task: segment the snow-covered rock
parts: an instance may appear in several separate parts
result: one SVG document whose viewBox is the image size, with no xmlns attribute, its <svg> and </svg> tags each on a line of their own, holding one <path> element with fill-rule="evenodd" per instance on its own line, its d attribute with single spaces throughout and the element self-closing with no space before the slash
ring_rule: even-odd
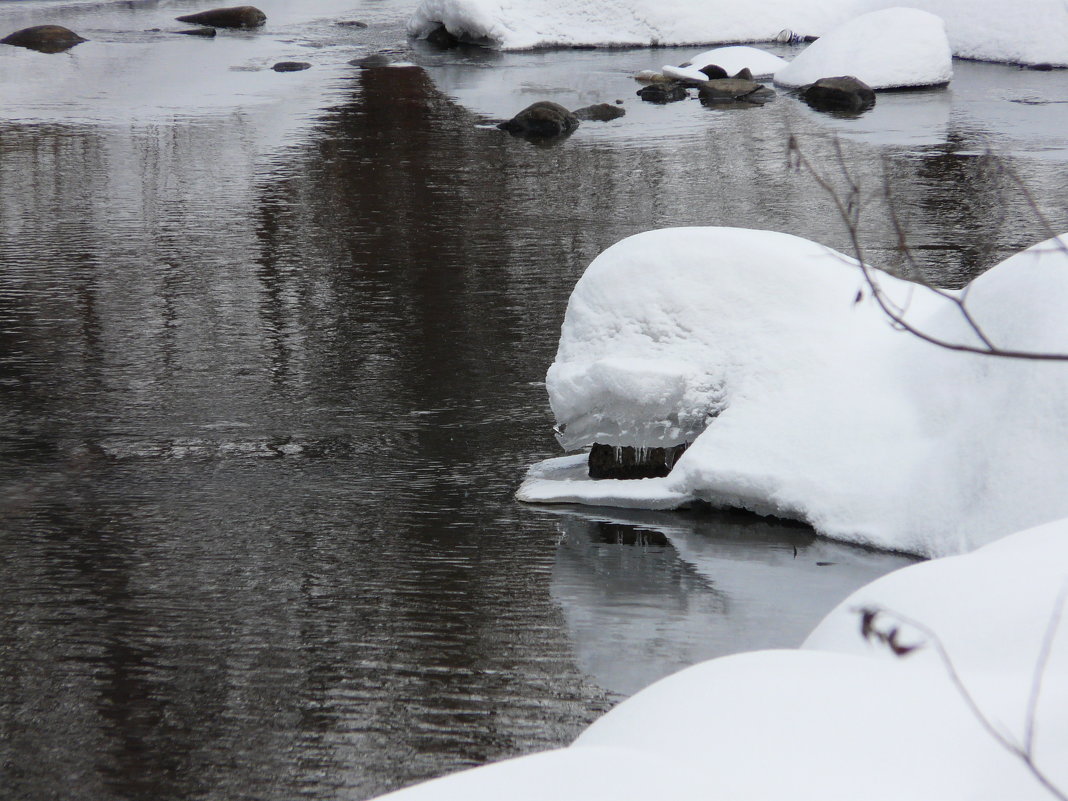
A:
<svg viewBox="0 0 1068 801">
<path fill-rule="evenodd" d="M 443 25 L 455 35 L 506 49 L 527 49 L 542 46 L 599 45 L 683 45 L 772 41 L 784 28 L 799 34 L 819 36 L 861 14 L 897 6 L 901 0 L 767 0 L 757 9 L 734 0 L 499 0 L 422 0 L 408 23 L 409 34 L 421 38 Z M 908 6 L 933 13 L 945 20 L 953 53 L 966 58 L 1017 63 L 1047 63 L 1068 66 L 1068 10 L 1060 0 L 1028 0 L 1009 9 L 1002 0 L 916 0 Z"/>
<path fill-rule="evenodd" d="M 736 45 L 708 50 L 691 57 L 688 66 L 698 70 L 709 65 L 718 65 L 730 75 L 734 75 L 744 69 L 749 69 L 753 76 L 758 78 L 772 75 L 788 63 L 785 59 L 755 47 Z"/>
<path fill-rule="evenodd" d="M 1053 797 L 1020 760 L 981 723 L 981 715 L 1012 745 L 1025 746 L 1031 728 L 1034 763 L 1052 785 L 1068 789 L 1068 717 L 1068 634 L 1052 625 L 1068 584 L 1068 519 L 1010 536 L 973 553 L 903 568 L 860 589 L 823 620 L 801 650 L 756 651 L 703 662 L 651 685 L 597 720 L 568 748 L 472 770 L 387 796 L 396 801 L 509 798 L 610 799 L 644 797 L 663 799 L 722 798 L 755 801 L 913 801 L 917 799 L 1004 801 L 1038 801 Z M 874 627 L 900 626 L 898 643 L 919 647 L 905 657 L 895 657 L 885 645 L 862 637 L 858 606 L 883 610 Z M 924 626 L 926 632 L 902 622 L 904 615 Z M 1041 693 L 1035 693 L 1036 676 L 1041 676 Z M 949 665 L 938 655 L 942 645 Z"/>
<path fill-rule="evenodd" d="M 661 479 L 589 481 L 552 468 L 534 469 L 518 493 L 520 500 L 659 508 L 677 507 L 696 499 L 804 520 L 829 537 L 931 556 L 967 551 L 1020 528 L 1068 515 L 1068 422 L 1059 400 L 1068 394 L 1068 363 L 999 359 L 947 350 L 895 330 L 872 300 L 856 262 L 814 243 L 780 233 L 726 228 L 683 228 L 648 232 L 622 241 L 595 259 L 577 285 L 567 308 L 556 360 L 547 373 L 547 389 L 567 449 L 593 443 L 646 446 L 694 440 L 671 474 Z M 983 275 L 967 289 L 967 303 L 989 339 L 1002 349 L 1053 352 L 1068 351 L 1068 236 L 1025 250 Z M 879 285 L 917 327 L 954 345 L 980 344 L 951 299 L 882 274 Z"/>
<path fill-rule="evenodd" d="M 791 62 L 776 72 L 774 78 L 776 83 L 790 88 L 812 83 L 822 78 L 847 75 L 856 77 L 873 89 L 937 86 L 947 84 L 952 76 L 952 55 L 942 19 L 930 13 L 909 8 L 892 8 L 863 15 L 843 24 L 813 43 Z"/>
</svg>

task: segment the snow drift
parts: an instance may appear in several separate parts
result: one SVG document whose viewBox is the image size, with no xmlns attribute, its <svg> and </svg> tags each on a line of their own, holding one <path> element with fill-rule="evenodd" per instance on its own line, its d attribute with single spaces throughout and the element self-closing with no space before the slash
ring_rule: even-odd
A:
<svg viewBox="0 0 1068 801">
<path fill-rule="evenodd" d="M 775 73 L 775 83 L 789 87 L 798 87 L 828 77 L 848 75 L 858 78 L 873 89 L 939 86 L 948 83 L 952 76 L 952 55 L 942 19 L 927 12 L 906 8 L 893 8 L 862 15 L 836 28 L 812 44 L 792 61 Z"/>
<path fill-rule="evenodd" d="M 894 330 L 871 298 L 856 262 L 816 243 L 776 232 L 723 228 L 682 228 L 653 231 L 625 239 L 594 260 L 575 287 L 565 315 L 558 353 L 547 375 L 547 389 L 565 448 L 579 448 L 593 443 L 650 447 L 663 442 L 693 441 L 670 475 L 660 479 L 592 481 L 575 476 L 574 460 L 551 460 L 532 469 L 517 497 L 528 502 L 564 502 L 669 509 L 696 500 L 806 521 L 823 534 L 844 540 L 931 556 L 967 551 L 1022 527 L 1068 515 L 1068 421 L 1060 400 L 1068 394 L 1068 363 L 999 359 L 947 350 Z M 1029 248 L 982 275 L 967 290 L 968 307 L 997 347 L 1024 351 L 1068 351 L 1068 236 Z M 950 299 L 882 274 L 880 285 L 914 325 L 953 344 L 976 345 L 980 342 Z"/>
<path fill-rule="evenodd" d="M 801 650 L 759 651 L 708 661 L 667 677 L 620 704 L 589 727 L 570 747 L 467 771 L 386 796 L 395 801 L 516 798 L 609 799 L 745 798 L 751 801 L 824 801 L 1001 800 L 1028 801 L 1052 797 L 1025 765 L 982 726 L 979 714 L 990 720 L 1009 742 L 1023 747 L 1032 721 L 1034 762 L 1053 785 L 1068 788 L 1068 721 L 1062 713 L 1068 703 L 1068 635 L 1050 626 L 1068 581 L 1068 519 L 1008 537 L 973 553 L 906 567 L 858 590 L 822 621 Z M 881 608 L 887 625 L 900 626 L 900 643 L 918 648 L 903 658 L 861 636 L 858 607 Z M 940 642 L 961 684 L 955 685 L 936 647 Z M 1041 694 L 1029 715 L 1036 672 L 1042 676 Z M 1044 670 L 1039 670 L 1045 641 L 1051 642 Z M 904 615 L 928 628 L 927 632 L 902 622 Z M 962 687 L 975 703 L 974 711 L 966 703 Z"/>
<path fill-rule="evenodd" d="M 584 45 L 682 45 L 771 41 L 785 28 L 797 34 L 819 36 L 861 14 L 897 6 L 893 0 L 769 0 L 756 9 L 733 0 L 527 0 L 422 0 L 408 23 L 409 34 L 422 38 L 443 24 L 453 35 L 507 49 Z M 1009 13 L 1001 0 L 918 0 L 907 5 L 938 15 L 945 21 L 953 53 L 959 57 L 1015 63 L 1047 63 L 1068 65 L 1068 10 L 1060 0 L 1032 0 L 1016 5 Z"/>
</svg>

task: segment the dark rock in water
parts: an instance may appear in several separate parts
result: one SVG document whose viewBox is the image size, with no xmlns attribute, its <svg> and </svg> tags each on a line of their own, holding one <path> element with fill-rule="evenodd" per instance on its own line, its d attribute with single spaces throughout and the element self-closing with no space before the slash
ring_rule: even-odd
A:
<svg viewBox="0 0 1068 801">
<path fill-rule="evenodd" d="M 838 76 L 819 80 L 800 89 L 800 96 L 808 105 L 817 110 L 856 113 L 866 110 L 874 105 L 876 100 L 875 92 L 866 84 L 852 76 Z"/>
<path fill-rule="evenodd" d="M 262 11 L 252 6 L 239 6 L 233 7 L 214 9 L 183 16 L 177 17 L 178 21 L 209 26 L 219 28 L 236 28 L 245 29 L 258 27 L 265 24 L 267 17 Z"/>
<path fill-rule="evenodd" d="M 686 443 L 671 447 L 637 448 L 630 446 L 620 447 L 596 443 L 592 446 L 588 459 L 588 472 L 591 479 L 637 479 L 662 477 L 668 475 L 687 447 Z"/>
<path fill-rule="evenodd" d="M 725 69 L 715 64 L 711 64 L 701 67 L 699 71 L 705 74 L 710 79 L 720 79 L 729 77 Z"/>
<path fill-rule="evenodd" d="M 185 35 L 212 38 L 217 35 L 216 29 L 212 27 L 202 27 L 200 28 L 175 31 L 173 33 Z"/>
<path fill-rule="evenodd" d="M 572 132 L 579 124 L 579 119 L 571 112 L 559 104 L 549 101 L 539 101 L 522 110 L 509 121 L 500 123 L 497 127 L 513 134 L 530 138 L 547 139 L 563 136 Z"/>
<path fill-rule="evenodd" d="M 606 122 L 623 116 L 626 114 L 625 110 L 617 106 L 606 103 L 600 103 L 575 110 L 573 113 L 579 120 L 590 121 L 599 121 Z"/>
<path fill-rule="evenodd" d="M 741 78 L 726 78 L 707 81 L 699 86 L 699 95 L 701 102 L 707 105 L 712 104 L 727 103 L 742 100 L 751 104 L 761 104 L 774 97 L 774 92 L 762 84 Z"/>
<path fill-rule="evenodd" d="M 732 77 L 735 79 L 751 81 L 753 80 L 753 74 L 749 68 L 743 68 Z"/>
<path fill-rule="evenodd" d="M 351 65 L 363 68 L 370 68 L 387 67 L 391 62 L 389 57 L 380 53 L 373 54 L 347 62 Z"/>
<path fill-rule="evenodd" d="M 278 62 L 272 66 L 272 70 L 279 72 L 291 72 L 302 71 L 308 69 L 312 66 L 310 63 L 304 62 L 286 61 L 284 62 Z"/>
<path fill-rule="evenodd" d="M 662 104 L 684 100 L 688 96 L 685 86 L 677 81 L 669 83 L 652 83 L 638 90 L 637 94 L 643 101 Z"/>
<path fill-rule="evenodd" d="M 357 28 L 364 29 L 369 27 L 366 22 L 358 21 L 339 21 L 335 23 L 340 26 L 351 27 Z"/>
<path fill-rule="evenodd" d="M 79 44 L 88 40 L 78 35 L 65 27 L 54 25 L 40 25 L 19 30 L 0 40 L 0 44 L 6 44 L 31 49 L 39 52 L 52 54 L 66 51 Z"/>
<path fill-rule="evenodd" d="M 452 34 L 442 25 L 430 32 L 426 37 L 425 41 L 434 46 L 443 49 L 448 49 L 456 47 L 461 43 L 459 38 Z"/>
</svg>

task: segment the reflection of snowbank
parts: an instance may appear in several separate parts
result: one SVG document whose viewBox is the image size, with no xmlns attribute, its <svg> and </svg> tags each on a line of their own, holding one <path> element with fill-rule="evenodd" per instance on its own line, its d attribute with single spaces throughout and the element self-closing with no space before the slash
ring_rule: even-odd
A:
<svg viewBox="0 0 1068 801">
<path fill-rule="evenodd" d="M 617 429 L 640 430 L 639 417 L 652 407 L 638 383 L 637 365 L 662 360 L 690 365 L 703 383 L 692 383 L 692 401 L 679 412 L 709 411 L 711 422 L 666 478 L 627 482 L 541 478 L 535 472 L 519 491 L 520 499 L 668 508 L 691 498 L 803 519 L 827 536 L 929 555 L 966 551 L 1022 526 L 1068 514 L 1068 422 L 1059 405 L 1068 388 L 1068 369 L 1063 364 L 992 359 L 944 350 L 893 330 L 871 300 L 858 301 L 862 274 L 847 259 L 814 243 L 782 234 L 740 229 L 694 228 L 653 231 L 624 240 L 597 257 L 577 284 L 567 310 L 558 354 L 546 380 L 555 414 L 573 445 L 600 436 L 599 414 L 610 418 Z M 1065 351 L 1068 325 L 1060 311 L 1068 301 L 1068 253 L 1047 242 L 1011 259 L 972 282 L 967 299 L 991 340 L 1005 349 Z M 909 320 L 956 343 L 976 343 L 951 304 L 896 279 L 881 277 L 885 290 L 909 307 Z M 635 366 L 628 383 L 598 381 L 604 361 Z M 664 395 L 659 371 L 647 384 L 654 401 Z M 627 418 L 625 389 L 637 399 Z"/>
<path fill-rule="evenodd" d="M 836 28 L 811 45 L 788 64 L 775 73 L 775 83 L 790 87 L 798 87 L 828 77 L 848 75 L 858 78 L 873 89 L 936 86 L 948 83 L 952 76 L 951 53 L 943 21 L 935 15 L 909 8 L 893 8 L 862 15 Z"/>
<path fill-rule="evenodd" d="M 672 45 L 773 40 L 784 28 L 800 34 L 820 35 L 862 13 L 898 6 L 897 0 L 830 0 L 818 4 L 805 0 L 767 0 L 756 12 L 751 6 L 731 0 L 532 0 L 516 3 L 504 0 L 422 0 L 409 23 L 409 33 L 422 37 L 443 23 L 453 34 L 471 39 L 487 39 L 508 50 L 557 45 Z M 962 57 L 1011 62 L 1068 64 L 1068 11 L 1059 0 L 1031 0 L 1026 8 L 1007 13 L 1001 0 L 917 0 L 909 6 L 934 13 L 945 19 L 954 53 Z"/>
<path fill-rule="evenodd" d="M 936 632 L 962 682 L 980 710 L 1003 734 L 1022 745 L 1028 726 L 1028 709 L 1047 628 L 1068 578 L 1068 519 L 1009 537 L 972 554 L 907 567 L 860 589 L 817 627 L 801 651 L 758 651 L 705 662 L 662 680 L 616 707 L 585 731 L 570 748 L 504 762 L 430 782 L 390 796 L 397 799 L 583 798 L 588 800 L 651 797 L 667 799 L 715 798 L 901 801 L 975 799 L 1027 801 L 1052 797 L 1014 755 L 997 743 L 966 704 L 929 639 L 917 629 L 902 625 L 901 642 L 922 647 L 903 659 L 862 639 L 856 606 L 874 606 L 911 617 Z M 1068 704 L 1068 638 L 1063 631 L 1052 642 L 1034 718 L 1036 765 L 1060 788 L 1068 787 L 1068 721 L 1061 712 Z"/>
</svg>

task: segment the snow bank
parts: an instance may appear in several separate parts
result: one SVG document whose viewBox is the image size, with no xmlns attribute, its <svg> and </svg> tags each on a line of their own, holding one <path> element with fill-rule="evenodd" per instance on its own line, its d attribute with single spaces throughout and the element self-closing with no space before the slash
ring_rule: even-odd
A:
<svg viewBox="0 0 1068 801">
<path fill-rule="evenodd" d="M 1051 797 L 1023 764 L 985 730 L 938 658 L 933 639 L 915 628 L 902 627 L 901 642 L 921 647 L 903 659 L 860 637 L 859 605 L 889 610 L 877 628 L 906 614 L 935 632 L 975 705 L 1010 741 L 1024 743 L 1035 673 L 1050 622 L 1068 580 L 1068 519 L 1009 537 L 974 553 L 903 568 L 861 589 L 823 620 L 799 651 L 760 651 L 708 661 L 667 677 L 627 700 L 591 725 L 569 748 L 462 773 L 388 796 L 398 801 L 464 798 L 557 798 L 593 801 L 642 796 L 662 799 L 743 798 L 752 801 L 823 801 L 1002 800 L 1027 801 Z M 1068 788 L 1068 718 L 1068 633 L 1053 637 L 1034 718 L 1034 761 L 1054 785 Z"/>
<path fill-rule="evenodd" d="M 862 15 L 838 27 L 811 45 L 788 64 L 775 73 L 775 83 L 789 87 L 798 87 L 824 78 L 845 75 L 856 77 L 874 89 L 937 86 L 947 84 L 952 76 L 952 55 L 942 19 L 930 13 L 909 8 L 893 8 Z"/>
<path fill-rule="evenodd" d="M 719 66 L 732 76 L 743 69 L 749 68 L 754 77 L 759 77 L 772 75 L 788 63 L 785 59 L 755 47 L 736 45 L 704 51 L 690 58 L 688 66 L 698 70 L 712 64 Z"/>
<path fill-rule="evenodd" d="M 819 36 L 861 14 L 898 6 L 894 0 L 769 0 L 756 9 L 734 0 L 493 0 L 422 0 L 407 25 L 410 35 L 422 38 L 442 24 L 455 35 L 506 49 L 526 49 L 544 46 L 600 45 L 683 45 L 773 40 L 784 28 L 799 34 Z M 915 0 L 909 6 L 934 13 L 945 20 L 953 52 L 960 57 L 1016 63 L 1048 63 L 1068 65 L 1068 10 L 1060 0 L 1028 0 L 1008 12 L 1002 0 Z"/>
<path fill-rule="evenodd" d="M 803 520 L 830 537 L 929 556 L 967 551 L 1020 528 L 1068 515 L 1068 422 L 1060 403 L 1068 392 L 1068 364 L 997 359 L 945 350 L 894 330 L 870 298 L 855 302 L 864 282 L 855 262 L 815 243 L 775 232 L 720 228 L 687 228 L 653 231 L 623 240 L 595 259 L 576 286 L 566 311 L 557 358 L 546 376 L 551 405 L 568 449 L 592 443 L 650 445 L 696 437 L 669 477 L 636 481 L 589 481 L 567 471 L 534 469 L 518 493 L 520 500 L 661 508 L 679 507 L 695 499 Z M 1053 240 L 1020 253 L 977 279 L 966 291 L 969 306 L 998 347 L 1034 351 L 1068 350 L 1068 236 L 1062 248 Z M 918 287 L 881 275 L 880 284 L 894 301 L 907 306 L 909 321 L 956 344 L 977 343 L 954 304 Z"/>
</svg>

